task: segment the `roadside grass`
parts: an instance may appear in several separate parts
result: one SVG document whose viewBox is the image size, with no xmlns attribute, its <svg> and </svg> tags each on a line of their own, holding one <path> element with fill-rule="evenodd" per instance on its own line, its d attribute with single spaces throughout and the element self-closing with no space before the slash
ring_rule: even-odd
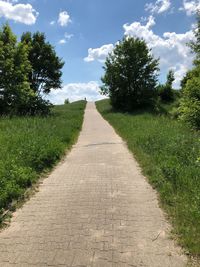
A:
<svg viewBox="0 0 200 267">
<path fill-rule="evenodd" d="M 5 117 L 0 117 L 0 215 L 6 209 L 12 201 L 18 199 L 23 195 L 27 188 L 31 186 L 40 177 L 41 173 L 48 169 L 51 169 L 58 160 L 65 154 L 66 150 L 70 148 L 77 138 L 82 126 L 83 116 L 86 103 L 85 101 L 79 101 L 71 104 L 56 106 L 52 109 L 52 114 L 47 117 L 15 117 L 11 118 Z"/>
<path fill-rule="evenodd" d="M 121 137 L 126 141 L 129 148 L 134 154 L 139 163 L 144 173 L 148 178 L 150 182 L 159 192 L 161 203 L 171 220 L 174 227 L 174 234 L 178 235 L 178 242 L 194 256 L 200 256 L 200 163 L 198 159 L 200 156 L 200 134 L 191 130 L 185 125 L 178 121 L 170 119 L 170 117 L 163 115 L 158 115 L 144 111 L 138 112 L 134 114 L 119 113 L 112 110 L 108 99 L 96 102 L 97 108 L 104 118 L 108 120 L 110 124 L 114 127 Z"/>
</svg>

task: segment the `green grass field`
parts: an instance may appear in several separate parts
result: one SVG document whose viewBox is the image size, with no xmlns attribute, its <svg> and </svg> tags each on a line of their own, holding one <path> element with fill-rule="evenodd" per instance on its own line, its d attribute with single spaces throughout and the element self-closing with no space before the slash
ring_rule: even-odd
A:
<svg viewBox="0 0 200 267">
<path fill-rule="evenodd" d="M 70 148 L 77 138 L 82 126 L 83 117 L 86 101 L 79 101 L 71 104 L 53 107 L 52 115 L 45 117 L 17 117 L 13 118 L 1 117 L 0 120 L 0 213 L 14 200 L 19 198 L 30 185 L 38 179 L 43 171 L 50 168 L 65 154 L 66 150 Z"/>
<path fill-rule="evenodd" d="M 200 255 L 200 162 L 197 160 L 200 156 L 200 136 L 198 132 L 194 132 L 178 121 L 170 119 L 168 116 L 161 116 L 145 112 L 138 112 L 134 114 L 123 114 L 112 111 L 108 100 L 103 100 L 96 103 L 98 109 L 101 113 L 111 124 L 127 143 L 129 148 L 134 154 L 143 170 L 143 173 L 148 177 L 150 182 L 159 192 L 162 205 L 169 215 L 174 226 L 174 233 L 178 235 L 180 244 L 184 246 L 192 255 Z"/>
</svg>

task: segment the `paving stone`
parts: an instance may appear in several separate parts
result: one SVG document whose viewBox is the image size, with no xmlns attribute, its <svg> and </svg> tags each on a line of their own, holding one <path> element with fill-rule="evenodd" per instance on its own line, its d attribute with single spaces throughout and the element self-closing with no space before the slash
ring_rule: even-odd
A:
<svg viewBox="0 0 200 267">
<path fill-rule="evenodd" d="M 187 260 L 180 248 L 168 237 L 171 228 L 159 206 L 156 193 L 151 187 L 143 176 L 137 163 L 120 137 L 116 134 L 114 130 L 101 116 L 97 111 L 93 103 L 88 103 L 85 113 L 83 128 L 77 143 L 66 157 L 43 182 L 40 186 L 38 191 L 21 209 L 14 213 L 10 226 L 0 233 L 0 267 L 44 267 L 48 266 L 81 267 L 181 267 L 186 266 Z"/>
</svg>

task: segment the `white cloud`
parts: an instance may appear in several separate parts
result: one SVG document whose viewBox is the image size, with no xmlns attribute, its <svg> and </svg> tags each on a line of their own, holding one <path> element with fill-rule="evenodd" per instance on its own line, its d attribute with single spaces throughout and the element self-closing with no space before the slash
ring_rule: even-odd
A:
<svg viewBox="0 0 200 267">
<path fill-rule="evenodd" d="M 58 43 L 62 45 L 62 44 L 66 44 L 67 42 L 68 41 L 75 35 L 71 34 L 65 33 L 64 36 L 65 37 L 58 42 Z"/>
<path fill-rule="evenodd" d="M 145 9 L 146 11 L 150 11 L 151 13 L 155 13 L 159 14 L 168 11 L 171 6 L 171 1 L 169 0 L 158 0 L 154 3 L 149 3 L 145 5 Z"/>
<path fill-rule="evenodd" d="M 63 104 L 65 99 L 69 99 L 71 101 L 75 101 L 80 100 L 85 98 L 89 101 L 94 101 L 105 98 L 104 96 L 100 95 L 99 91 L 100 91 L 98 82 L 94 81 L 91 81 L 87 83 L 71 83 L 64 85 L 62 89 L 54 90 L 49 94 L 47 98 L 54 104 Z"/>
<path fill-rule="evenodd" d="M 99 48 L 94 48 L 96 49 L 89 48 L 88 51 L 88 55 L 85 59 L 84 57 L 84 61 L 89 62 L 91 62 L 97 60 L 100 62 L 104 62 L 108 54 L 113 51 L 114 45 L 112 44 L 106 44 L 108 45 L 104 45 Z"/>
<path fill-rule="evenodd" d="M 61 26 L 67 26 L 71 21 L 70 16 L 67 11 L 62 11 L 64 12 L 60 12 L 59 15 L 58 22 L 60 25 Z"/>
<path fill-rule="evenodd" d="M 155 58 L 160 58 L 160 64 L 161 76 L 166 75 L 170 68 L 175 71 L 175 77 L 176 79 L 174 85 L 175 88 L 178 88 L 181 80 L 187 71 L 192 67 L 193 57 L 189 47 L 187 45 L 188 42 L 194 39 L 193 29 L 190 30 L 184 33 L 166 32 L 161 36 L 158 35 L 153 32 L 152 28 L 155 24 L 155 18 L 151 15 L 146 21 L 144 25 L 140 22 L 134 22 L 131 24 L 127 24 L 123 25 L 125 36 L 131 36 L 141 38 L 145 40 L 149 48 L 152 49 L 152 52 Z M 110 51 L 111 52 L 114 47 L 113 43 L 108 45 L 105 45 L 99 48 L 94 49 L 90 48 L 88 51 L 88 56 L 83 60 L 90 62 L 96 60 L 103 62 Z"/>
<path fill-rule="evenodd" d="M 130 36 L 142 38 L 146 41 L 148 46 L 152 49 L 152 52 L 156 58 L 160 58 L 160 65 L 161 73 L 165 75 L 170 68 L 174 69 L 175 73 L 176 80 L 174 85 L 175 87 L 179 86 L 180 81 L 183 77 L 187 70 L 191 68 L 193 59 L 193 55 L 191 54 L 190 49 L 187 45 L 188 42 L 194 38 L 193 31 L 191 30 L 187 32 L 180 34 L 173 32 L 165 32 L 162 36 L 156 35 L 151 28 L 155 25 L 155 21 L 151 15 L 146 24 L 147 25 L 143 25 L 139 22 L 134 22 L 131 24 L 126 24 L 123 26 L 125 31 L 125 35 Z"/>
<path fill-rule="evenodd" d="M 15 21 L 29 25 L 35 24 L 38 14 L 33 8 L 31 4 L 14 4 L 11 2 L 4 1 L 0 0 L 0 17 L 5 17 L 6 19 L 10 19 Z"/>
<path fill-rule="evenodd" d="M 54 25 L 55 23 L 55 21 L 51 21 L 50 24 L 50 25 Z"/>
<path fill-rule="evenodd" d="M 65 32 L 64 37 L 66 40 L 69 40 L 75 35 L 66 33 Z"/>
<path fill-rule="evenodd" d="M 65 44 L 66 42 L 66 40 L 65 39 L 61 39 L 60 41 L 59 39 L 59 44 Z"/>
<path fill-rule="evenodd" d="M 200 0 L 195 0 L 191 1 L 183 0 L 183 7 L 182 7 L 179 9 L 185 11 L 188 16 L 190 16 L 194 14 L 199 10 L 200 10 Z"/>
</svg>

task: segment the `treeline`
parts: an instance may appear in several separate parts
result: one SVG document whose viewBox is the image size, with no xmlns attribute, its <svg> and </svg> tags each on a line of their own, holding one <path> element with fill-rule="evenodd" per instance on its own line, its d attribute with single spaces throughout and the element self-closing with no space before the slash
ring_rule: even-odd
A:
<svg viewBox="0 0 200 267">
<path fill-rule="evenodd" d="M 20 41 L 17 41 L 17 37 L 13 33 L 9 25 L 5 23 L 0 30 L 0 114 L 10 114 L 25 115 L 45 114 L 49 113 L 51 104 L 46 100 L 44 99 L 44 95 L 50 92 L 51 89 L 61 88 L 61 84 L 62 68 L 64 63 L 56 54 L 55 50 L 51 44 L 47 42 L 44 34 L 39 32 L 32 34 L 28 32 L 22 34 Z"/>
<path fill-rule="evenodd" d="M 200 129 L 200 14 L 197 15 L 197 26 L 194 32 L 196 39 L 195 41 L 189 44 L 193 53 L 196 55 L 193 69 L 188 72 L 181 82 L 181 90 L 174 90 L 172 85 L 175 79 L 173 70 L 170 70 L 167 76 L 167 83 L 158 85 L 159 64 L 159 60 L 154 58 L 145 41 L 138 38 L 126 37 L 116 45 L 112 53 L 109 54 L 106 60 L 104 68 L 105 72 L 104 76 L 102 78 L 103 85 L 101 88 L 101 93 L 110 97 L 112 108 L 124 111 L 132 111 L 140 109 L 149 108 L 155 110 L 159 110 L 162 105 L 166 103 L 175 102 L 176 104 L 171 113 L 171 115 L 187 123 L 194 128 Z"/>
</svg>

